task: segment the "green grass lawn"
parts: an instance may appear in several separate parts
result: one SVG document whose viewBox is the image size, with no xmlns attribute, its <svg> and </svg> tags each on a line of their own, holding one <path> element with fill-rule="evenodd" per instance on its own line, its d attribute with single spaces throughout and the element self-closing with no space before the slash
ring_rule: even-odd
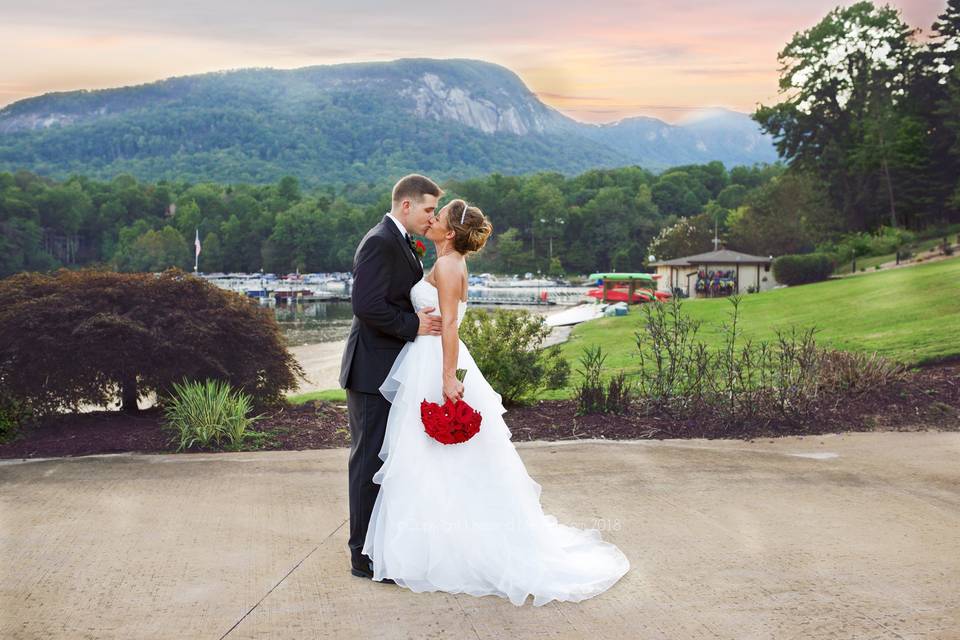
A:
<svg viewBox="0 0 960 640">
<path fill-rule="evenodd" d="M 742 296 L 739 324 L 743 336 L 758 340 L 775 339 L 774 329 L 795 325 L 801 328 L 813 326 L 819 329 L 816 335 L 818 344 L 844 350 L 878 353 L 909 365 L 916 365 L 960 356 L 960 257 L 915 266 L 869 273 L 856 277 L 839 279 Z M 563 348 L 564 355 L 576 369 L 584 346 L 599 344 L 607 355 L 607 370 L 623 369 L 629 373 L 639 372 L 634 332 L 640 328 L 643 316 L 639 308 L 631 306 L 630 315 L 593 321 L 577 326 Z M 683 300 L 682 311 L 702 322 L 698 335 L 711 346 L 720 345 L 722 325 L 733 307 L 727 298 Z M 545 393 L 544 398 L 570 397 L 571 389 Z"/>
<path fill-rule="evenodd" d="M 287 396 L 287 400 L 294 404 L 300 404 L 315 400 L 346 403 L 346 398 L 345 389 L 337 389 L 333 389 L 310 392 L 289 396 Z"/>
</svg>

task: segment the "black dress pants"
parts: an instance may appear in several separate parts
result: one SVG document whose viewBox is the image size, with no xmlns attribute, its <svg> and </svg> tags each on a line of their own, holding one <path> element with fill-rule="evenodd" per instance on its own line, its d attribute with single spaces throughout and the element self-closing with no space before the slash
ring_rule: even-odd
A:
<svg viewBox="0 0 960 640">
<path fill-rule="evenodd" d="M 352 563 L 356 566 L 366 568 L 370 559 L 363 555 L 362 551 L 373 507 L 379 491 L 379 485 L 373 482 L 373 476 L 382 464 L 378 454 L 383 443 L 387 419 L 391 404 L 379 393 L 373 394 L 347 390 L 348 419 L 351 437 L 351 449 L 348 464 L 350 525 L 349 545 Z"/>
</svg>

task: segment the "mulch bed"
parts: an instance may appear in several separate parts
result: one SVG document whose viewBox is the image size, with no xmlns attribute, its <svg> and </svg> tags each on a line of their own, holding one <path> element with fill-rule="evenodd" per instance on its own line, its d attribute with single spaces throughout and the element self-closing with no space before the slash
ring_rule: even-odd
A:
<svg viewBox="0 0 960 640">
<path fill-rule="evenodd" d="M 960 431 L 960 360 L 921 368 L 901 384 L 859 396 L 824 400 L 821 406 L 812 407 L 803 423 L 786 424 L 771 420 L 733 427 L 707 414 L 680 419 L 658 411 L 634 411 L 621 415 L 577 415 L 574 401 L 542 401 L 530 406 L 510 408 L 504 417 L 516 441 L 542 440 L 676 438 L 711 437 L 747 438 L 849 431 L 915 431 L 919 430 Z M 122 452 L 171 453 L 177 449 L 170 432 L 163 428 L 161 412 L 153 408 L 134 415 L 112 412 L 61 415 L 25 429 L 12 441 L 0 444 L 0 458 L 27 458 L 73 456 Z M 259 442 L 247 449 L 270 450 L 296 450 L 347 447 L 350 442 L 346 406 L 325 402 L 312 402 L 274 410 L 255 424 Z"/>
</svg>

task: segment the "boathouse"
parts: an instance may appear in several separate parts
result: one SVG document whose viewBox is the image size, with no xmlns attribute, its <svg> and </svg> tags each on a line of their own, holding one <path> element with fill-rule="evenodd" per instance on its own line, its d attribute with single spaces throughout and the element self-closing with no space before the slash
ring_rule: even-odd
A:
<svg viewBox="0 0 960 640">
<path fill-rule="evenodd" d="M 712 297 L 767 290 L 771 289 L 778 285 L 773 276 L 771 265 L 773 257 L 755 256 L 727 249 L 720 249 L 713 251 L 669 260 L 649 262 L 649 266 L 656 268 L 656 274 L 661 276 L 657 281 L 659 291 L 677 294 L 678 290 L 688 297 Z"/>
</svg>

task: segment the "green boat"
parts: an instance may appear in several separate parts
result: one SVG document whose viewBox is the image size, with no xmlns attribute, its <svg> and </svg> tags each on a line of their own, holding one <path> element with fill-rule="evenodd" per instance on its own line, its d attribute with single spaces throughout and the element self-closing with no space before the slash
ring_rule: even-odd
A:
<svg viewBox="0 0 960 640">
<path fill-rule="evenodd" d="M 657 279 L 653 274 L 645 273 L 594 273 L 589 276 L 589 280 L 601 280 L 599 279 L 614 281 L 639 280 L 646 280 L 652 282 Z"/>
</svg>

